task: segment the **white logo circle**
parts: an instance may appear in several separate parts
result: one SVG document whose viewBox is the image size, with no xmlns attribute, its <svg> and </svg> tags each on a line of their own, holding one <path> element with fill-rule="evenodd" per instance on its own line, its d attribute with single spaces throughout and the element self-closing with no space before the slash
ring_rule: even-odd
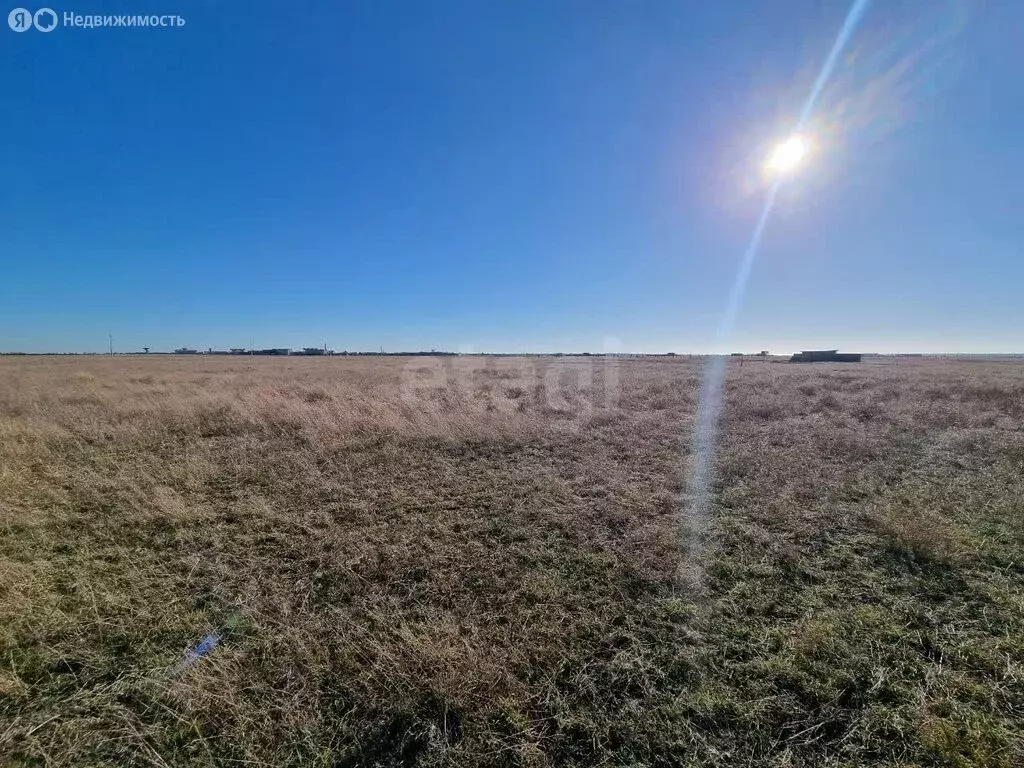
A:
<svg viewBox="0 0 1024 768">
<path fill-rule="evenodd" d="M 57 27 L 57 18 L 56 14 L 52 9 L 43 7 L 36 11 L 33 17 L 34 26 L 41 32 L 51 32 Z"/>
<path fill-rule="evenodd" d="M 32 27 L 33 17 L 32 12 L 24 8 L 16 8 L 11 10 L 8 16 L 8 23 L 10 28 L 16 32 L 24 32 Z"/>
</svg>

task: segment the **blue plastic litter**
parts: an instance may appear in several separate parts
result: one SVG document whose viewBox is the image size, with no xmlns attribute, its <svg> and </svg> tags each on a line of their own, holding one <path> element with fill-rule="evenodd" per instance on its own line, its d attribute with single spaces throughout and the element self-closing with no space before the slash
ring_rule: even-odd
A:
<svg viewBox="0 0 1024 768">
<path fill-rule="evenodd" d="M 193 665 L 201 658 L 209 653 L 216 648 L 218 644 L 222 641 L 223 637 L 220 633 L 212 633 L 207 635 L 195 646 L 188 651 L 185 656 L 172 671 L 173 676 L 179 674 Z"/>
</svg>

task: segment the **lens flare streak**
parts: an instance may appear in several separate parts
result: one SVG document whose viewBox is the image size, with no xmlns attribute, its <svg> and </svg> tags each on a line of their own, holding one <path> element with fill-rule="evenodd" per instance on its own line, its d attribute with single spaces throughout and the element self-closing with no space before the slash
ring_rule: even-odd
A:
<svg viewBox="0 0 1024 768">
<path fill-rule="evenodd" d="M 703 580 L 702 561 L 704 532 L 711 507 L 714 449 L 722 403 L 722 392 L 726 370 L 727 357 L 715 353 L 706 365 L 702 381 L 694 433 L 692 471 L 688 498 L 684 506 L 684 563 L 680 573 L 693 587 L 701 588 Z M 731 288 L 716 340 L 719 351 L 727 344 L 731 336 L 752 268 L 783 179 L 783 174 L 778 174 L 770 187 L 762 210 L 741 260 Z M 796 128 L 795 137 L 804 129 L 842 51 L 846 47 L 869 4 L 869 0 L 854 0 L 832 47 L 803 106 Z"/>
</svg>

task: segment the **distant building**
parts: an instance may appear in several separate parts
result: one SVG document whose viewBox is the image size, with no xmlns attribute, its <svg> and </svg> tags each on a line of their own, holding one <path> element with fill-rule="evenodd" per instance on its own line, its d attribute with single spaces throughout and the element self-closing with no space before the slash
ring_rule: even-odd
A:
<svg viewBox="0 0 1024 768">
<path fill-rule="evenodd" d="M 235 355 L 242 355 L 247 354 L 247 350 L 244 348 L 230 348 L 230 354 Z"/>
<path fill-rule="evenodd" d="M 198 354 L 198 350 L 194 349 L 182 347 L 182 348 L 175 349 L 174 354 Z"/>
<path fill-rule="evenodd" d="M 862 354 L 840 353 L 836 350 L 805 350 L 792 356 L 789 362 L 807 363 L 820 362 L 861 362 Z"/>
<path fill-rule="evenodd" d="M 251 354 L 257 355 L 280 356 L 288 356 L 291 352 L 290 348 L 269 348 L 267 349 L 253 350 Z"/>
</svg>

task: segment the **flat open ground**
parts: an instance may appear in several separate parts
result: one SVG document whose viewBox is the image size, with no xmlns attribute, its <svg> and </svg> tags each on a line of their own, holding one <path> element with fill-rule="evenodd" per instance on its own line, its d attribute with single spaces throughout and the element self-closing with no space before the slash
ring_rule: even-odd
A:
<svg viewBox="0 0 1024 768">
<path fill-rule="evenodd" d="M 676 359 L 447 359 L 364 358 L 0 358 L 0 765 L 634 766 L 1024 766 L 1024 365 L 920 359 L 855 365 L 730 364 L 713 507 L 704 531 L 686 516 L 686 472 L 699 377 L 698 362 Z M 213 631 L 224 641 L 191 667 L 175 670 L 188 648 Z"/>
</svg>

